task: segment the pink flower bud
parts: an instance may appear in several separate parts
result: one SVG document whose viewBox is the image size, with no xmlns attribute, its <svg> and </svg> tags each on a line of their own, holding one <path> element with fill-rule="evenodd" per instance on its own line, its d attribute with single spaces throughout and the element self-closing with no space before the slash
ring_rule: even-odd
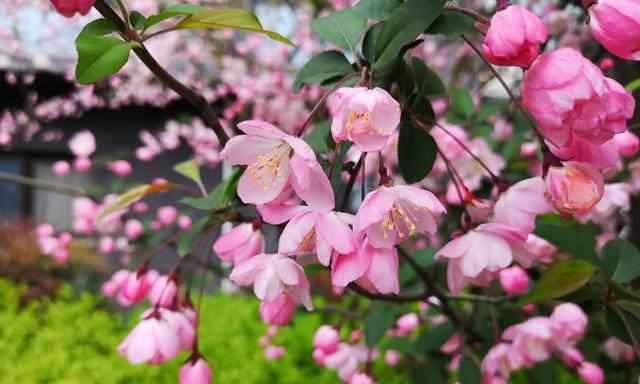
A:
<svg viewBox="0 0 640 384">
<path fill-rule="evenodd" d="M 501 142 L 510 139 L 513 131 L 513 127 L 511 123 L 504 119 L 498 118 L 494 124 L 494 128 L 492 134 L 492 138 L 497 141 Z"/>
<path fill-rule="evenodd" d="M 604 58 L 600 61 L 599 66 L 601 70 L 606 71 L 614 67 L 615 63 L 611 58 L 607 57 L 605 58 Z"/>
<path fill-rule="evenodd" d="M 138 202 L 134 204 L 132 208 L 135 213 L 144 213 L 148 210 L 148 206 L 147 203 L 143 202 Z"/>
<path fill-rule="evenodd" d="M 119 291 L 126 281 L 130 273 L 128 270 L 119 270 L 113 274 L 111 278 L 103 284 L 101 290 L 103 294 L 107 297 L 112 297 Z"/>
<path fill-rule="evenodd" d="M 179 228 L 185 230 L 190 228 L 192 224 L 192 220 L 190 217 L 183 215 L 181 215 L 178 219 L 178 224 Z"/>
<path fill-rule="evenodd" d="M 208 384 L 212 383 L 212 379 L 213 377 L 212 372 L 207 363 L 204 359 L 200 358 L 194 361 L 188 361 L 180 368 L 179 379 L 179 384 Z"/>
<path fill-rule="evenodd" d="M 260 306 L 260 315 L 262 320 L 267 324 L 278 326 L 283 326 L 289 323 L 296 309 L 296 302 L 290 298 L 287 294 L 281 294 L 275 301 L 267 302 L 263 301 Z"/>
<path fill-rule="evenodd" d="M 58 248 L 53 252 L 52 256 L 57 263 L 63 264 L 67 262 L 70 256 L 70 253 L 67 249 L 63 248 Z"/>
<path fill-rule="evenodd" d="M 71 151 L 75 156 L 83 158 L 87 158 L 95 152 L 96 148 L 96 144 L 94 135 L 90 131 L 86 130 L 77 133 L 70 139 L 69 143 L 69 147 Z M 69 1 L 60 1 L 63 2 L 71 2 Z"/>
<path fill-rule="evenodd" d="M 98 248 L 100 253 L 107 254 L 113 252 L 113 251 L 115 247 L 115 243 L 114 239 L 110 236 L 105 236 L 100 239 Z"/>
<path fill-rule="evenodd" d="M 580 307 L 572 303 L 564 303 L 555 307 L 550 317 L 552 328 L 554 332 L 554 342 L 561 344 L 574 342 L 582 337 L 585 333 L 588 322 L 588 318 L 587 317 Z"/>
<path fill-rule="evenodd" d="M 348 383 L 351 384 L 375 384 L 375 383 L 371 377 L 364 373 L 355 373 L 350 379 Z"/>
<path fill-rule="evenodd" d="M 140 237 L 144 232 L 144 227 L 142 223 L 138 220 L 134 219 L 128 219 L 125 224 L 124 230 L 126 237 L 130 240 L 134 240 Z"/>
<path fill-rule="evenodd" d="M 86 172 L 91 169 L 92 165 L 92 163 L 90 159 L 86 157 L 78 157 L 74 159 L 74 161 L 73 166 L 75 171 L 82 173 Z"/>
<path fill-rule="evenodd" d="M 393 350 L 387 350 L 385 353 L 384 359 L 386 364 L 392 367 L 397 365 L 399 362 L 401 358 L 401 354 L 397 351 Z"/>
<path fill-rule="evenodd" d="M 213 249 L 221 260 L 237 264 L 250 258 L 264 251 L 264 238 L 260 230 L 256 229 L 252 223 L 245 223 L 239 225 L 228 232 L 220 236 L 213 245 Z"/>
<path fill-rule="evenodd" d="M 627 131 L 615 135 L 614 138 L 615 143 L 618 149 L 618 153 L 622 156 L 631 158 L 635 156 L 638 152 L 640 148 L 640 140 L 636 134 Z"/>
<path fill-rule="evenodd" d="M 279 328 L 277 326 L 273 325 L 271 325 L 267 330 L 267 331 L 266 335 L 271 338 L 277 336 Z"/>
<path fill-rule="evenodd" d="M 175 303 L 179 288 L 174 277 L 168 276 L 161 276 L 155 280 L 149 292 L 148 296 L 149 300 L 152 304 L 167 308 L 172 306 Z"/>
<path fill-rule="evenodd" d="M 621 58 L 628 60 L 640 60 L 640 39 L 637 32 L 640 31 L 640 5 L 637 1 L 629 0 L 598 0 L 591 5 L 588 10 L 592 34 L 609 52 Z"/>
<path fill-rule="evenodd" d="M 526 67 L 530 66 L 539 53 L 539 45 L 547 39 L 548 33 L 546 26 L 536 15 L 519 5 L 512 5 L 498 12 L 493 16 L 483 44 L 483 50 L 486 57 L 492 64 L 501 65 Z"/>
<path fill-rule="evenodd" d="M 396 321 L 397 333 L 401 336 L 405 336 L 410 334 L 418 328 L 420 321 L 418 315 L 414 313 L 409 313 L 402 316 Z"/>
<path fill-rule="evenodd" d="M 599 171 L 589 164 L 570 161 L 565 162 L 563 166 L 551 166 L 548 171 L 545 181 L 546 185 L 546 195 L 557 210 L 566 214 L 583 214 L 587 213 L 599 202 L 603 195 L 604 191 L 604 182 L 603 177 Z"/>
<path fill-rule="evenodd" d="M 173 223 L 176 219 L 178 214 L 176 208 L 172 206 L 162 206 L 164 207 L 159 208 L 157 214 L 158 220 L 164 225 L 169 225 Z"/>
<path fill-rule="evenodd" d="M 80 13 L 82 15 L 87 15 L 93 6 L 96 0 L 51 0 L 52 4 L 58 13 L 68 18 L 73 17 L 76 13 Z"/>
<path fill-rule="evenodd" d="M 131 165 L 128 161 L 122 160 L 118 160 L 116 161 L 110 162 L 108 166 L 108 169 L 115 174 L 122 177 L 125 177 L 131 174 L 132 170 L 132 166 Z"/>
<path fill-rule="evenodd" d="M 316 332 L 313 339 L 313 343 L 314 347 L 323 351 L 327 354 L 331 354 L 337 350 L 340 340 L 340 335 L 336 329 L 328 325 L 322 325 Z"/>
<path fill-rule="evenodd" d="M 584 362 L 584 358 L 581 352 L 575 348 L 571 347 L 564 350 L 562 352 L 561 358 L 565 365 L 572 368 L 576 367 L 580 365 Z"/>
<path fill-rule="evenodd" d="M 600 367 L 592 363 L 584 362 L 578 369 L 578 374 L 583 381 L 587 384 L 600 384 L 604 383 L 604 373 Z"/>
<path fill-rule="evenodd" d="M 319 349 L 314 349 L 312 356 L 315 363 L 319 366 L 324 366 L 325 362 L 326 354 L 323 350 Z"/>
<path fill-rule="evenodd" d="M 527 292 L 529 287 L 529 279 L 528 275 L 525 270 L 518 266 L 514 266 L 501 270 L 499 273 L 500 284 L 505 292 L 512 295 L 519 295 L 523 294 Z"/>
<path fill-rule="evenodd" d="M 146 271 L 130 273 L 122 288 L 121 292 L 124 298 L 133 303 L 141 302 L 146 296 L 150 290 L 157 275 Z"/>
<path fill-rule="evenodd" d="M 270 361 L 279 359 L 284 356 L 285 352 L 284 348 L 285 347 L 269 345 L 265 350 L 265 358 Z"/>
<path fill-rule="evenodd" d="M 71 168 L 69 163 L 66 161 L 57 161 L 53 164 L 52 169 L 55 175 L 60 176 L 60 177 L 65 176 L 69 173 Z"/>
</svg>

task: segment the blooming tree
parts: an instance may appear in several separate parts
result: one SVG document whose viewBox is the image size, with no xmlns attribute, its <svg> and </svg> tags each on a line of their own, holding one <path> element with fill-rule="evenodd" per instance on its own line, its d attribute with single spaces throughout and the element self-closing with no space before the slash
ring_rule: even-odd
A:
<svg viewBox="0 0 640 384">
<path fill-rule="evenodd" d="M 250 11 L 195 4 L 151 5 L 141 1 L 50 0 L 57 12 L 66 17 L 94 12 L 95 16 L 77 35 L 75 77 L 79 84 L 110 84 L 115 98 L 109 102 L 95 93 L 95 85 L 78 88 L 71 98 L 36 103 L 34 113 L 8 112 L 0 125 L 3 144 L 10 145 L 12 135 L 35 133 L 39 123 L 93 107 L 151 100 L 161 106 L 179 97 L 192 104 L 198 115 L 188 122 L 171 122 L 158 134 L 144 131 L 136 157 L 149 163 L 162 152 L 177 148 L 182 138 L 193 150 L 193 160 L 175 165 L 184 182 L 159 179 L 120 194 L 78 197 L 74 204 L 74 232 L 99 236 L 99 252 L 141 255 L 146 232 L 167 233 L 153 248 L 174 248 L 178 257 L 169 272 L 151 269 L 153 252 L 132 258 L 103 285 L 103 293 L 125 307 L 145 302 L 150 306 L 117 350 L 133 364 L 161 364 L 186 351 L 187 359 L 179 373 L 180 383 L 211 383 L 213 363 L 198 350 L 199 300 L 194 300 L 185 267 L 192 260 L 202 260 L 203 277 L 214 268 L 219 279 L 255 293 L 263 321 L 272 326 L 260 342 L 268 360 L 280 359 L 287 349 L 271 342 L 279 327 L 286 326 L 301 309 L 327 312 L 327 322 L 314 334 L 312 359 L 350 384 L 374 383 L 373 363 L 379 360 L 405 373 L 411 382 L 508 383 L 538 375 L 565 375 L 588 383 L 627 382 L 637 376 L 640 353 L 640 253 L 628 238 L 630 196 L 640 191 L 639 139 L 627 125 L 634 115 L 636 81 L 624 86 L 615 78 L 615 60 L 640 60 L 640 2 L 633 0 L 584 0 L 582 7 L 532 3 L 529 8 L 501 0 L 492 10 L 470 1 L 455 5 L 445 0 L 385 0 L 335 1 L 326 10 L 302 6 L 295 15 L 300 26 L 287 37 L 265 28 Z M 68 145 L 76 160 L 53 164 L 56 175 L 89 171 L 98 143 L 89 130 L 74 134 Z M 44 223 L 36 230 L 42 253 L 67 263 L 72 235 Z M 219 79 L 200 79 L 198 68 L 208 60 L 197 51 L 206 42 L 214 46 L 222 41 L 234 47 L 219 61 Z M 177 203 L 150 211 L 145 198 L 171 189 L 186 193 Z M 172 69 L 172 57 L 156 59 L 152 46 L 161 51 L 174 46 L 191 53 L 179 58 L 191 64 Z M 200 177 L 214 167 L 224 167 L 226 177 L 210 191 Z M 109 171 L 126 178 L 133 170 L 130 162 L 116 158 L 105 166 Z M 604 56 L 597 64 L 583 53 L 599 43 Z M 215 100 L 226 101 L 221 115 L 211 107 Z M 222 227 L 222 233 L 212 245 L 206 240 Z M 180 39 L 191 32 L 195 48 Z M 331 307 L 318 296 L 331 296 Z"/>
</svg>

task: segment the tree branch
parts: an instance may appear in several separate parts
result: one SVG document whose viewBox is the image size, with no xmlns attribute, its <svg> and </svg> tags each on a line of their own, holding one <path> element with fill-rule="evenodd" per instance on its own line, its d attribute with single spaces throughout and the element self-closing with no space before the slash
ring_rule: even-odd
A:
<svg viewBox="0 0 640 384">
<path fill-rule="evenodd" d="M 218 118 L 206 99 L 200 94 L 179 81 L 163 68 L 155 59 L 140 40 L 134 30 L 127 33 L 126 25 L 117 13 L 103 0 L 97 0 L 94 6 L 103 17 L 115 23 L 125 38 L 138 42 L 139 46 L 133 48 L 135 53 L 148 68 L 161 82 L 181 96 L 196 108 L 205 124 L 211 128 L 215 133 L 221 145 L 224 146 L 229 138 L 219 121 Z"/>
</svg>

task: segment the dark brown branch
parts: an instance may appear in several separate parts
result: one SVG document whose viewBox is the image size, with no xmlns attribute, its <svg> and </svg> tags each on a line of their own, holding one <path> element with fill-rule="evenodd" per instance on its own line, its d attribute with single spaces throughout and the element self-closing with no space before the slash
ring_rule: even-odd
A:
<svg viewBox="0 0 640 384">
<path fill-rule="evenodd" d="M 138 46 L 133 48 L 135 53 L 148 68 L 161 82 L 181 96 L 196 108 L 205 124 L 211 128 L 215 133 L 221 145 L 224 146 L 229 138 L 219 121 L 216 115 L 206 99 L 200 94 L 179 81 L 169 73 L 160 65 L 146 48 L 134 31 L 126 32 L 126 25 L 117 13 L 103 0 L 96 0 L 95 7 L 102 16 L 116 24 L 121 33 L 129 40 L 138 42 Z"/>
</svg>

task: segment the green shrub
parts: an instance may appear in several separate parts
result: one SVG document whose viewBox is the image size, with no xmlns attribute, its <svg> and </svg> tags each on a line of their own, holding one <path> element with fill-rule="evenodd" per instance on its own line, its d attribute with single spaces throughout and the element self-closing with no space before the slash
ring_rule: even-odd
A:
<svg viewBox="0 0 640 384">
<path fill-rule="evenodd" d="M 22 384 L 41 383 L 98 383 L 102 384 L 121 383 L 176 383 L 179 366 L 186 357 L 186 353 L 171 363 L 160 366 L 132 366 L 115 352 L 117 346 L 134 324 L 137 317 L 108 313 L 101 298 L 88 294 L 75 296 L 70 288 L 65 288 L 55 300 L 36 302 L 25 308 L 19 308 L 18 297 L 19 289 L 6 281 L 0 281 L 0 383 Z M 258 302 L 251 297 L 217 295 L 205 297 L 203 301 L 201 349 L 213 365 L 216 384 L 258 384 L 339 383 L 335 373 L 315 366 L 311 357 L 311 341 L 313 334 L 322 321 L 319 313 L 299 314 L 291 326 L 281 330 L 275 341 L 287 347 L 285 358 L 269 363 L 263 357 L 263 350 L 256 345 L 259 337 L 265 333 L 266 326 L 260 322 L 257 312 Z M 403 382 L 387 368 L 375 366 L 375 370 L 380 382 L 387 384 Z"/>
</svg>

